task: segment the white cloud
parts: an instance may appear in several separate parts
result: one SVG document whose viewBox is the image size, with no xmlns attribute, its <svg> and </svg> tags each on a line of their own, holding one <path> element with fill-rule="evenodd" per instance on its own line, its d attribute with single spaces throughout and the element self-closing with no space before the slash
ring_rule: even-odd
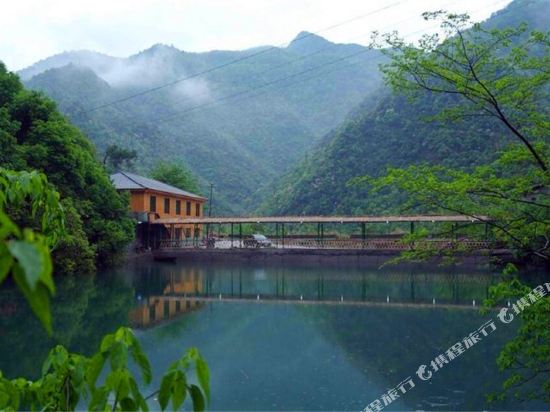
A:
<svg viewBox="0 0 550 412">
<path fill-rule="evenodd" d="M 11 70 L 18 70 L 48 56 L 68 50 L 89 49 L 116 56 L 128 56 L 157 43 L 171 44 L 180 49 L 188 51 L 203 51 L 215 49 L 242 49 L 265 44 L 279 44 L 290 41 L 298 32 L 305 30 L 316 32 L 324 28 L 399 2 L 399 0 L 380 0 L 367 2 L 363 0 L 92 0 L 5 0 L 0 17 L 0 57 Z M 478 19 L 486 18 L 494 11 L 505 6 L 511 0 L 408 0 L 386 10 L 320 33 L 324 37 L 337 42 L 355 42 L 368 44 L 368 32 L 377 29 L 386 31 L 396 29 L 403 33 L 412 32 L 427 26 L 420 18 L 420 12 L 442 8 L 471 13 Z"/>
</svg>

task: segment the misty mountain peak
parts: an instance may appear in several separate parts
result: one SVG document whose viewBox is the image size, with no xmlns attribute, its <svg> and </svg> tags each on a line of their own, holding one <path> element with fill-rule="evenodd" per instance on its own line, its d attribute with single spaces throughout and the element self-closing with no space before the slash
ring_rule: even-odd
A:
<svg viewBox="0 0 550 412">
<path fill-rule="evenodd" d="M 323 48 L 328 46 L 332 44 L 331 42 L 320 36 L 310 32 L 302 31 L 292 40 L 288 46 L 288 49 L 294 52 L 301 53 L 307 53 L 315 51 Z"/>
<path fill-rule="evenodd" d="M 146 49 L 141 52 L 137 54 L 141 54 L 164 55 L 171 55 L 179 53 L 182 53 L 182 51 L 172 45 L 168 45 L 160 43 L 157 43 Z"/>
</svg>

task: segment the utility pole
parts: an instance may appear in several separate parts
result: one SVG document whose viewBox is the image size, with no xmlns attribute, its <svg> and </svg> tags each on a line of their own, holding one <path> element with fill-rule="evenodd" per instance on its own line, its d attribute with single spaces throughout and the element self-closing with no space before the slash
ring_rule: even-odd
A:
<svg viewBox="0 0 550 412">
<path fill-rule="evenodd" d="M 209 205 L 209 209 L 208 216 L 211 217 L 212 210 L 213 198 L 213 188 L 214 186 L 212 182 L 210 185 L 210 190 Z"/>
</svg>

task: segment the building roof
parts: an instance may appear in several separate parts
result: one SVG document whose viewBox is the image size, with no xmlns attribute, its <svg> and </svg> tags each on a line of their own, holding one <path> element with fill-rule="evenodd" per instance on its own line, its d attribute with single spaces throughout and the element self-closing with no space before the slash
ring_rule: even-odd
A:
<svg viewBox="0 0 550 412">
<path fill-rule="evenodd" d="M 185 191 L 175 187 L 153 179 L 148 178 L 127 172 L 117 172 L 109 177 L 117 190 L 142 190 L 146 189 L 182 196 L 193 198 L 201 200 L 206 200 L 206 198 L 190 192 Z"/>
</svg>

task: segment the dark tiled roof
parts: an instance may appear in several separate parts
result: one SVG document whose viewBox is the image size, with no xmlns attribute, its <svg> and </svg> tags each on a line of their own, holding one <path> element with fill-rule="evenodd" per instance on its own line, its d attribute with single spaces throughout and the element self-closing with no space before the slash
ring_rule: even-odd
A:
<svg viewBox="0 0 550 412">
<path fill-rule="evenodd" d="M 185 191 L 175 187 L 153 179 L 148 178 L 127 172 L 119 172 L 110 176 L 111 180 L 117 190 L 123 190 L 148 189 L 167 193 L 199 199 L 206 200 L 206 198 L 190 192 Z"/>
</svg>

